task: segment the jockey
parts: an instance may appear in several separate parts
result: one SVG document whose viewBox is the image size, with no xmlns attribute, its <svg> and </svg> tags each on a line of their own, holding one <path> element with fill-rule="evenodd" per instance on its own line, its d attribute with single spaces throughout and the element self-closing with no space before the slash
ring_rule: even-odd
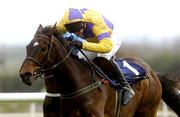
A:
<svg viewBox="0 0 180 117">
<path fill-rule="evenodd" d="M 68 38 L 70 37 L 74 39 L 69 44 L 69 45 L 74 46 L 76 46 L 81 49 L 96 54 L 95 58 L 106 58 L 110 64 L 112 68 L 116 71 L 116 73 L 118 76 L 118 81 L 122 87 L 123 88 L 123 92 L 122 105 L 127 105 L 134 95 L 135 94 L 134 92 L 128 83 L 125 79 L 119 67 L 115 61 L 112 58 L 120 47 L 121 43 L 121 40 L 114 34 L 116 30 L 115 29 L 112 23 L 103 16 L 93 10 L 89 9 L 79 9 L 69 8 L 69 9 L 65 11 L 64 15 L 61 20 L 58 21 L 56 25 L 57 30 L 64 33 L 63 37 Z"/>
</svg>

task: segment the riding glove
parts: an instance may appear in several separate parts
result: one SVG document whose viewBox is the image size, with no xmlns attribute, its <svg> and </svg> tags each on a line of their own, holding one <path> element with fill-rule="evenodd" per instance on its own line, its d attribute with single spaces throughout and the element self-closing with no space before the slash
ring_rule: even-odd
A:
<svg viewBox="0 0 180 117">
<path fill-rule="evenodd" d="M 85 41 L 85 40 L 78 36 L 77 36 L 73 33 L 65 32 L 67 33 L 63 34 L 63 36 L 66 40 L 71 41 L 78 41 L 82 42 Z"/>
<path fill-rule="evenodd" d="M 71 33 L 67 32 L 63 34 L 63 36 L 65 40 L 69 40 L 71 36 Z"/>
</svg>

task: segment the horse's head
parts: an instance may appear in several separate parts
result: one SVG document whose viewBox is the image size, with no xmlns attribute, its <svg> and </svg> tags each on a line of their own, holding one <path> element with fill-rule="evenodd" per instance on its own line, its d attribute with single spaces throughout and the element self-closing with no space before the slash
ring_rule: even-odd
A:
<svg viewBox="0 0 180 117">
<path fill-rule="evenodd" d="M 57 49 L 55 49 L 60 42 L 58 39 L 55 39 L 56 31 L 56 29 L 54 25 L 53 27 L 47 26 L 43 28 L 42 25 L 40 25 L 37 30 L 35 35 L 32 41 L 27 45 L 26 49 L 27 53 L 26 58 L 23 63 L 20 69 L 20 77 L 21 77 L 23 82 L 28 85 L 31 85 L 33 81 L 43 74 L 44 72 L 43 70 L 51 67 L 55 64 L 56 60 Z"/>
</svg>

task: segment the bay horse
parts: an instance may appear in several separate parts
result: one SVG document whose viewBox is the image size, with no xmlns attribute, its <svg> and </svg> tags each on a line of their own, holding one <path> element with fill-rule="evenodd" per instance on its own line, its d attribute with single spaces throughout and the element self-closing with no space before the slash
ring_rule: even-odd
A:
<svg viewBox="0 0 180 117">
<path fill-rule="evenodd" d="M 162 98 L 167 105 L 179 116 L 177 117 L 180 117 L 180 71 L 178 70 L 176 71 L 164 73 L 159 73 L 157 74 L 160 80 L 162 87 Z"/>
<path fill-rule="evenodd" d="M 47 30 L 40 25 L 37 30 L 32 41 L 27 45 L 27 55 L 20 69 L 20 76 L 26 85 L 31 85 L 34 80 L 38 77 L 44 74 L 46 87 L 46 91 L 49 93 L 60 93 L 61 95 L 57 101 L 56 105 L 53 98 L 51 98 L 52 101 L 57 107 L 50 104 L 50 108 L 49 107 L 48 103 L 49 98 L 46 96 L 44 103 L 45 109 L 44 107 L 44 111 L 50 111 L 47 109 L 55 108 L 59 110 L 59 114 L 55 117 L 114 117 L 116 101 L 116 90 L 106 83 L 103 83 L 103 77 L 93 72 L 95 71 L 89 65 L 74 57 L 70 54 L 72 49 L 70 51 L 65 44 L 65 40 L 63 39 L 62 35 L 57 37 L 56 32 L 55 25 Z M 120 113 L 120 117 L 156 117 L 157 112 L 159 103 L 161 99 L 162 89 L 160 82 L 157 76 L 151 68 L 142 60 L 135 58 L 126 58 L 133 60 L 137 64 L 141 66 L 145 69 L 148 79 L 135 83 L 132 88 L 134 89 L 135 95 L 128 105 L 121 108 Z M 43 112 L 45 117 L 47 113 Z"/>
</svg>

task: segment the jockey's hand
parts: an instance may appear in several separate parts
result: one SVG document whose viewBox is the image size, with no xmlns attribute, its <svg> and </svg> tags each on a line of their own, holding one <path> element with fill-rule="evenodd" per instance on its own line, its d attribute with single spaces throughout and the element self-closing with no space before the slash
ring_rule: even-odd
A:
<svg viewBox="0 0 180 117">
<path fill-rule="evenodd" d="M 67 32 L 63 34 L 63 36 L 65 40 L 69 40 L 70 41 L 72 34 L 68 32 Z"/>
<path fill-rule="evenodd" d="M 80 41 L 81 42 L 86 41 L 84 39 L 78 36 L 73 33 L 71 35 L 72 41 Z"/>
<path fill-rule="evenodd" d="M 78 36 L 77 36 L 73 33 L 65 32 L 67 33 L 63 34 L 64 39 L 66 39 L 68 41 L 78 41 L 82 42 L 85 41 L 85 40 Z"/>
<path fill-rule="evenodd" d="M 84 44 L 80 41 L 67 41 L 66 44 L 68 46 L 74 46 L 80 49 L 82 49 L 83 45 Z"/>
</svg>

